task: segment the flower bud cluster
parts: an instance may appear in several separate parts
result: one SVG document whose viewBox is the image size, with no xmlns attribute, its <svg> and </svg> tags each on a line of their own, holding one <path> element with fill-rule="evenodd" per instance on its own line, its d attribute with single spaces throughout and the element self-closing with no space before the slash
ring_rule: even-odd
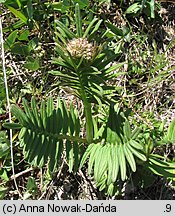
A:
<svg viewBox="0 0 175 216">
<path fill-rule="evenodd" d="M 72 57 L 76 58 L 80 58 L 82 57 L 87 60 L 91 60 L 95 52 L 95 47 L 91 42 L 90 44 L 86 38 L 76 38 L 72 40 L 67 44 L 67 51 L 69 52 Z"/>
</svg>

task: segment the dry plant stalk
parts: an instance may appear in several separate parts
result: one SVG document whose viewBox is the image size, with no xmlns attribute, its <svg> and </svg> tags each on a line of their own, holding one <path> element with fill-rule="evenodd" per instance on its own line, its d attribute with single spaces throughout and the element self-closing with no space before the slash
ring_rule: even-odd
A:
<svg viewBox="0 0 175 216">
<path fill-rule="evenodd" d="M 7 110 L 9 118 L 9 122 L 11 123 L 12 122 L 11 117 L 11 109 L 9 95 L 7 79 L 6 72 L 5 63 L 5 59 L 4 44 L 3 37 L 2 24 L 2 20 L 0 16 L 0 40 L 1 50 L 2 66 L 3 74 L 4 78 L 4 82 L 6 94 L 7 106 Z M 22 198 L 22 196 L 18 188 L 17 182 L 16 181 L 16 177 L 14 168 L 14 164 L 13 149 L 13 143 L 12 139 L 13 141 L 12 129 L 10 129 L 10 141 L 11 157 L 11 161 L 12 169 L 13 177 L 12 175 L 16 189 L 20 197 Z"/>
</svg>

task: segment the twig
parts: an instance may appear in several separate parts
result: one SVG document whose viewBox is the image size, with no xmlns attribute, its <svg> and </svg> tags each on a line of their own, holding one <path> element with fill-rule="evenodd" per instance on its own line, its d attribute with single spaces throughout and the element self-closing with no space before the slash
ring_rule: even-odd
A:
<svg viewBox="0 0 175 216">
<path fill-rule="evenodd" d="M 92 184 L 90 184 L 88 180 L 87 179 L 87 178 L 81 170 L 79 168 L 79 173 L 83 179 L 87 186 L 88 185 L 89 185 L 89 189 L 90 195 L 92 200 L 94 200 L 93 191 L 95 194 L 95 190 Z M 92 188 L 92 192 L 91 190 Z"/>
<path fill-rule="evenodd" d="M 20 177 L 20 176 L 25 174 L 33 170 L 32 166 L 31 168 L 25 170 L 17 174 L 15 174 L 15 176 L 14 175 L 10 177 L 10 180 L 14 180 L 14 177 L 15 179 L 19 177 Z"/>
<path fill-rule="evenodd" d="M 49 194 L 54 184 L 54 181 L 56 180 L 52 179 L 51 182 L 48 183 L 48 187 L 50 187 L 48 189 L 44 191 L 38 199 L 39 200 L 41 200 L 45 195 L 48 196 L 48 192 Z M 59 179 L 60 176 L 64 165 L 65 163 L 65 161 L 63 160 L 59 170 L 56 176 L 56 179 Z"/>
<path fill-rule="evenodd" d="M 9 120 L 10 124 L 12 122 L 11 117 L 11 108 L 10 104 L 8 88 L 6 72 L 5 63 L 5 57 L 4 52 L 3 39 L 2 22 L 1 17 L 0 20 L 0 38 L 1 48 L 2 64 L 2 68 L 4 77 L 4 81 L 6 94 L 7 105 Z M 12 171 L 14 178 L 14 183 L 17 191 L 21 199 L 22 198 L 23 198 L 18 188 L 18 186 L 16 180 L 14 166 L 13 148 L 12 137 L 12 129 L 10 129 L 10 141 L 11 157 Z"/>
<path fill-rule="evenodd" d="M 93 192 L 94 194 L 96 197 L 96 198 L 101 199 L 102 199 L 101 196 L 102 195 L 98 192 L 96 187 L 94 187 L 93 183 L 79 168 L 79 171 L 78 171 L 80 175 L 81 175 L 84 180 L 87 180 L 85 181 L 89 186 L 89 191 L 92 199 L 94 199 Z"/>
</svg>

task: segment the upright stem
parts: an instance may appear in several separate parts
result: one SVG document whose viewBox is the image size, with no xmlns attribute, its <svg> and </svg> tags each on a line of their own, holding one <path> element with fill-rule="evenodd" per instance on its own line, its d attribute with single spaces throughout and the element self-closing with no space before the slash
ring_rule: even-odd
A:
<svg viewBox="0 0 175 216">
<path fill-rule="evenodd" d="M 91 103 L 89 103 L 86 92 L 84 87 L 83 82 L 81 78 L 81 74 L 80 71 L 77 70 L 77 75 L 78 73 L 81 89 L 81 91 L 80 92 L 84 107 L 86 122 L 86 139 L 88 143 L 92 143 L 93 139 L 93 122 L 92 118 Z"/>
<path fill-rule="evenodd" d="M 92 143 L 93 139 L 93 125 L 92 116 L 91 107 L 91 103 L 90 103 L 86 100 L 85 102 L 84 100 L 84 105 L 86 120 L 86 138 L 88 142 L 88 143 Z"/>
</svg>

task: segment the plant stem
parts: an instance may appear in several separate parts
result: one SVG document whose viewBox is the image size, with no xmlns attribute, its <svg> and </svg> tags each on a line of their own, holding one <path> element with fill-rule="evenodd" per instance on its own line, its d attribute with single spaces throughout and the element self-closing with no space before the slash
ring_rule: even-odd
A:
<svg viewBox="0 0 175 216">
<path fill-rule="evenodd" d="M 5 64 L 5 60 L 4 45 L 3 34 L 2 25 L 2 21 L 0 17 L 0 42 L 1 48 L 2 64 L 2 69 L 4 77 L 4 82 L 6 94 L 7 106 L 8 111 L 9 115 L 9 120 L 10 124 L 12 122 L 11 111 L 11 107 L 9 95 L 7 79 Z M 13 179 L 16 189 L 21 199 L 22 198 L 23 200 L 23 197 L 18 188 L 18 187 L 15 176 L 14 160 L 13 147 L 13 138 L 12 129 L 10 129 L 10 145 L 11 159 L 12 173 L 14 178 Z"/>
<path fill-rule="evenodd" d="M 86 139 L 88 143 L 92 143 L 93 139 L 93 123 L 92 118 L 91 103 L 89 103 L 88 99 L 84 86 L 83 82 L 81 78 L 81 73 L 78 69 L 77 71 L 77 75 L 78 73 L 81 89 L 81 91 L 80 91 L 82 102 L 83 100 L 85 114 L 86 122 Z"/>
<path fill-rule="evenodd" d="M 86 120 L 86 139 L 88 143 L 92 143 L 93 139 L 93 127 L 92 116 L 91 107 L 91 103 L 90 103 L 86 100 L 85 102 L 84 100 L 84 105 Z"/>
</svg>

